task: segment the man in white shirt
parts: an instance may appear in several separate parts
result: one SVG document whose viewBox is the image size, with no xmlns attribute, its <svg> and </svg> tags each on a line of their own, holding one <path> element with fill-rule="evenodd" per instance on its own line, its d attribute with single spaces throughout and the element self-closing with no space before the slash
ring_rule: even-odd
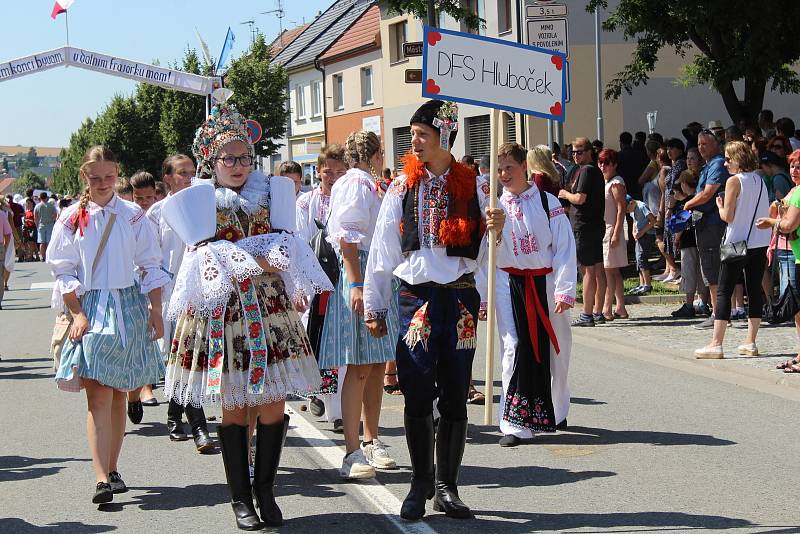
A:
<svg viewBox="0 0 800 534">
<path fill-rule="evenodd" d="M 472 517 L 471 511 L 458 497 L 457 479 L 465 444 L 467 425 L 466 401 L 476 341 L 475 328 L 480 302 L 473 274 L 484 260 L 487 244 L 484 228 L 502 231 L 504 216 L 501 209 L 483 211 L 489 197 L 478 188 L 474 170 L 455 161 L 449 151 L 458 127 L 458 110 L 455 104 L 434 100 L 424 103 L 411 118 L 412 152 L 404 158 L 403 175 L 397 178 L 387 192 L 380 209 L 367 265 L 364 289 L 364 317 L 371 334 L 378 338 L 387 334 L 386 316 L 392 294 L 392 277 L 398 277 L 401 283 L 399 293 L 400 328 L 397 346 L 397 364 L 399 384 L 405 398 L 404 425 L 413 471 L 411 489 L 402 506 L 401 518 L 417 521 L 425 514 L 425 500 L 435 497 L 434 508 L 456 518 Z M 434 450 L 433 403 L 436 398 L 440 415 L 435 445 L 436 471 L 434 479 Z"/>
<path fill-rule="evenodd" d="M 174 278 L 178 274 L 186 246 L 171 227 L 162 218 L 161 211 L 164 204 L 170 197 L 166 198 L 152 205 L 146 215 L 156 227 L 162 254 L 162 269 L 170 273 L 173 280 L 162 289 L 162 315 L 164 319 L 165 335 L 160 341 L 162 352 L 168 357 L 175 327 L 173 322 L 167 320 L 167 312 L 174 285 Z M 171 399 L 168 408 L 167 425 L 171 441 L 185 441 L 189 438 L 182 421 L 182 415 L 184 411 L 191 429 L 196 448 L 200 454 L 214 452 L 215 446 L 208 432 L 205 414 L 202 407 L 196 408 L 190 404 L 185 407 Z M 195 174 L 195 166 L 193 160 L 185 155 L 180 154 L 167 157 L 162 166 L 162 176 L 172 195 L 190 186 L 192 178 Z"/>
</svg>

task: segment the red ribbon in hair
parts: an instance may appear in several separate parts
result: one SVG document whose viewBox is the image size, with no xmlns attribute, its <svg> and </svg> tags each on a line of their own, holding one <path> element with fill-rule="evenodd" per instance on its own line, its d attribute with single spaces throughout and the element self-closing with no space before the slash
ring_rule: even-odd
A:
<svg viewBox="0 0 800 534">
<path fill-rule="evenodd" d="M 80 231 L 80 234 L 83 238 L 84 234 L 84 230 L 88 227 L 89 219 L 89 213 L 87 208 L 83 207 L 77 210 L 73 215 L 70 220 L 71 224 Z"/>
</svg>

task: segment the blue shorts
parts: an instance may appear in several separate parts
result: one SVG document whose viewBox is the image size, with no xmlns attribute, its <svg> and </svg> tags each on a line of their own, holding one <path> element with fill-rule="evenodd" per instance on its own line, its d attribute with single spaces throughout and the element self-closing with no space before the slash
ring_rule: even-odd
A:
<svg viewBox="0 0 800 534">
<path fill-rule="evenodd" d="M 652 256 L 655 248 L 655 234 L 645 233 L 640 239 L 636 241 L 636 248 L 635 246 L 637 270 L 642 271 L 649 271 L 650 267 L 647 259 Z"/>
<path fill-rule="evenodd" d="M 42 244 L 47 244 L 50 242 L 54 225 L 39 225 L 37 233 L 37 243 Z"/>
</svg>

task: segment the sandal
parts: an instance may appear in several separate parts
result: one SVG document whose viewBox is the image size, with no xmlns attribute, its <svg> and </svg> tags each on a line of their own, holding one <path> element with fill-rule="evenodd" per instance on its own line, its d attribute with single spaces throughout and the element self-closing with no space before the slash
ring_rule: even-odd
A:
<svg viewBox="0 0 800 534">
<path fill-rule="evenodd" d="M 608 315 L 603 314 L 603 318 L 604 318 L 606 322 L 611 322 L 616 318 L 616 314 Z"/>
<path fill-rule="evenodd" d="M 615 313 L 614 311 L 613 316 L 615 319 L 622 319 L 624 320 L 629 319 L 629 315 L 627 313 L 623 315 L 616 312 Z"/>
<path fill-rule="evenodd" d="M 783 369 L 784 374 L 785 373 L 800 373 L 800 363 L 797 363 Z"/>
<path fill-rule="evenodd" d="M 486 398 L 484 394 L 477 390 L 474 386 L 470 385 L 468 393 L 467 402 L 468 404 L 483 405 L 485 404 Z"/>
<path fill-rule="evenodd" d="M 394 384 L 384 384 L 383 388 L 386 393 L 392 395 L 396 395 L 401 394 L 400 389 L 399 382 Z M 385 376 L 397 376 L 397 373 L 385 373 Z"/>
<path fill-rule="evenodd" d="M 800 356 L 791 359 L 776 366 L 776 369 L 786 369 L 791 367 L 794 365 L 800 365 Z"/>
</svg>

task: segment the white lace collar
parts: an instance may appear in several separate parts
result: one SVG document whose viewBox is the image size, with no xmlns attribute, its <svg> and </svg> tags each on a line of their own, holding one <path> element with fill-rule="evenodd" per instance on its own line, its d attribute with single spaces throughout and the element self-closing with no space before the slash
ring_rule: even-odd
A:
<svg viewBox="0 0 800 534">
<path fill-rule="evenodd" d="M 242 210 L 250 216 L 261 208 L 269 209 L 270 187 L 270 176 L 265 174 L 258 170 L 254 170 L 249 174 L 246 182 L 239 193 L 225 187 L 217 187 L 215 191 L 217 209 L 229 209 L 235 211 Z"/>
</svg>

